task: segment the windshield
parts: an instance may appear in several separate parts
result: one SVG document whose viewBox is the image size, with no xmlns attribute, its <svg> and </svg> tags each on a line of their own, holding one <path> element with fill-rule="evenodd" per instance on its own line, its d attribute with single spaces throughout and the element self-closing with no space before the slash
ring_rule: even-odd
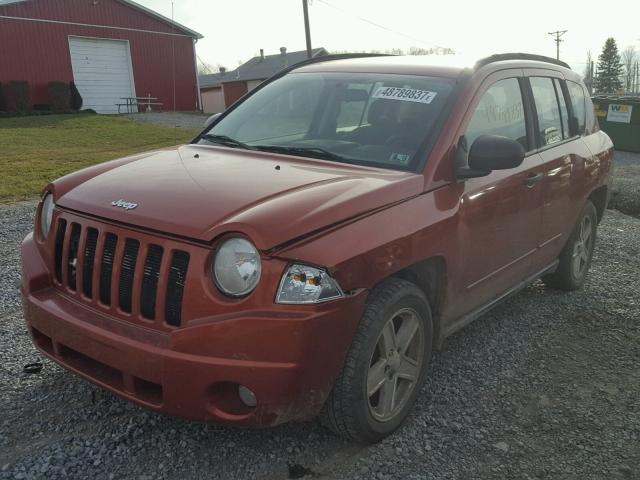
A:
<svg viewBox="0 0 640 480">
<path fill-rule="evenodd" d="M 406 75 L 342 73 L 290 73 L 259 90 L 223 118 L 197 141 L 203 144 L 219 144 L 234 148 L 245 148 L 326 159 L 340 162 L 362 164 L 402 170 L 412 170 L 418 162 L 419 149 L 428 137 L 453 87 L 453 79 Z"/>
</svg>

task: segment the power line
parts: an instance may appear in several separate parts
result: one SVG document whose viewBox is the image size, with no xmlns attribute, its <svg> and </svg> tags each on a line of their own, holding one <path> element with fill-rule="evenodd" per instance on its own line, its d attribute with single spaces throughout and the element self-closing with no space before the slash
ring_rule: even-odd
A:
<svg viewBox="0 0 640 480">
<path fill-rule="evenodd" d="M 563 40 L 561 38 L 566 32 L 567 34 L 567 30 L 565 30 L 561 31 L 549 32 L 548 34 L 555 37 L 554 41 L 556 42 L 557 52 L 557 60 L 559 60 L 559 48 L 560 44 Z"/>
<path fill-rule="evenodd" d="M 397 35 L 402 36 L 413 41 L 434 47 L 445 50 L 449 49 L 448 47 L 444 47 L 435 43 L 422 40 L 412 36 L 397 31 L 373 21 L 363 17 L 350 11 L 344 9 L 330 3 L 325 0 L 317 0 L 321 3 L 341 12 L 352 16 L 364 22 L 389 32 L 393 33 Z"/>
</svg>

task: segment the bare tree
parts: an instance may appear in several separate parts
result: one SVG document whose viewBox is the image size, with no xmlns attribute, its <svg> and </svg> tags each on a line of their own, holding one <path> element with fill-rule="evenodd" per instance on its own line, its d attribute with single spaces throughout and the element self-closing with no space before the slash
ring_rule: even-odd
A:
<svg viewBox="0 0 640 480">
<path fill-rule="evenodd" d="M 636 64 L 638 55 L 636 51 L 634 46 L 629 46 L 621 53 L 621 61 L 624 67 L 624 87 L 626 92 L 632 92 L 634 86 L 635 74 L 635 64 Z"/>
<path fill-rule="evenodd" d="M 226 70 L 224 66 L 218 63 L 215 66 L 212 64 L 204 61 L 198 57 L 197 68 L 198 74 L 201 75 L 208 74 L 212 74 L 220 72 Z"/>
<path fill-rule="evenodd" d="M 431 48 L 428 49 L 419 47 L 410 47 L 408 51 L 398 48 L 394 48 L 388 49 L 383 52 L 379 50 L 342 50 L 330 52 L 334 54 L 351 53 L 372 53 L 377 54 L 382 53 L 390 55 L 411 55 L 415 56 L 424 55 L 450 55 L 456 53 L 453 49 L 441 47 Z"/>
</svg>

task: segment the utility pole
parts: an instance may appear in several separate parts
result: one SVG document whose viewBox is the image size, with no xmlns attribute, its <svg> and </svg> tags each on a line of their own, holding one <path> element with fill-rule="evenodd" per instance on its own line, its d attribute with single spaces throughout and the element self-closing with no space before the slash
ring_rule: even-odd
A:
<svg viewBox="0 0 640 480">
<path fill-rule="evenodd" d="M 560 42 L 562 42 L 561 38 L 566 32 L 567 34 L 567 30 L 563 30 L 565 31 L 561 31 L 549 32 L 548 34 L 555 37 L 554 41 L 556 42 L 557 50 L 557 60 L 559 60 L 559 48 Z"/>
<path fill-rule="evenodd" d="M 304 21 L 305 28 L 306 44 L 307 56 L 310 60 L 312 55 L 311 52 L 311 41 L 309 21 L 308 8 L 308 0 L 302 0 L 303 7 Z"/>
</svg>

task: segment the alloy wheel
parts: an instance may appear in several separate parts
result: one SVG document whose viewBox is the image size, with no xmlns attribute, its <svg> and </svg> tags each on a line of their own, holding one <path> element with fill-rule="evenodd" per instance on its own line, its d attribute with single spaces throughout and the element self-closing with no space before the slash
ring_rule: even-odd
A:
<svg viewBox="0 0 640 480">
<path fill-rule="evenodd" d="M 586 214 L 581 221 L 579 234 L 573 248 L 572 259 L 572 267 L 575 278 L 581 278 L 587 267 L 588 267 L 589 259 L 593 244 L 592 225 L 592 219 Z"/>
<path fill-rule="evenodd" d="M 417 312 L 410 308 L 404 308 L 392 315 L 383 328 L 377 341 L 376 346 L 371 358 L 367 378 L 367 394 L 370 412 L 375 419 L 381 422 L 385 422 L 394 418 L 403 408 L 409 400 L 421 373 L 424 356 L 424 326 Z"/>
</svg>

